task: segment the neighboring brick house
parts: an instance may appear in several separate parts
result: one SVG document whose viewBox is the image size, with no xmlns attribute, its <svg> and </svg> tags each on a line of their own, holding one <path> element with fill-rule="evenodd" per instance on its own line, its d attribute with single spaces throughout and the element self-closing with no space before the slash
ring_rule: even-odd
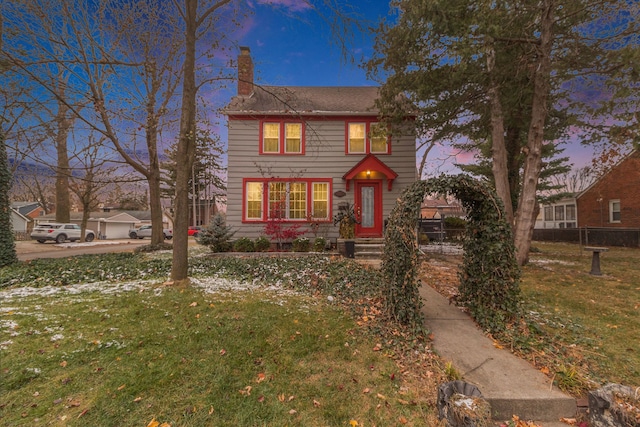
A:
<svg viewBox="0 0 640 427">
<path fill-rule="evenodd" d="M 402 190 L 416 180 L 415 152 L 416 146 L 412 123 L 392 136 L 379 123 L 378 111 L 374 105 L 378 92 L 378 87 L 282 87 L 254 85 L 252 60 L 248 48 L 243 47 L 238 58 L 238 93 L 224 110 L 228 120 L 227 224 L 232 226 L 237 236 L 254 238 L 264 234 L 265 225 L 272 219 L 287 224 L 309 225 L 310 221 L 322 223 L 327 237 L 338 237 L 338 228 L 333 226 L 333 216 L 341 205 L 353 204 L 361 223 L 356 226 L 356 237 L 379 237 L 383 235 L 384 222 Z"/>
<path fill-rule="evenodd" d="M 629 228 L 640 228 L 640 150 L 634 150 L 602 177 L 577 196 L 578 227 L 606 227 Z"/>
</svg>

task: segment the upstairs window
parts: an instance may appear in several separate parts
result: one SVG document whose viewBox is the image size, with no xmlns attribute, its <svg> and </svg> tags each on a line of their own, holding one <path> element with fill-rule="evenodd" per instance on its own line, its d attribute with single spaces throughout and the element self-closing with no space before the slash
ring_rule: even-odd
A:
<svg viewBox="0 0 640 427">
<path fill-rule="evenodd" d="M 365 153 L 366 148 L 365 145 L 366 123 L 350 123 L 348 127 L 348 153 Z"/>
<path fill-rule="evenodd" d="M 262 121 L 260 131 L 260 154 L 304 154 L 304 128 L 303 123 L 278 121 Z"/>
<path fill-rule="evenodd" d="M 346 154 L 366 154 L 370 153 L 377 154 L 390 154 L 390 141 L 386 125 L 376 122 L 348 122 L 346 128 Z"/>
</svg>

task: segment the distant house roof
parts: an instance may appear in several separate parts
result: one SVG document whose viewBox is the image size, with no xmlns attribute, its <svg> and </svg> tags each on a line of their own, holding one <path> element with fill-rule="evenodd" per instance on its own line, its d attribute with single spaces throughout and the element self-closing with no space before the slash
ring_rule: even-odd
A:
<svg viewBox="0 0 640 427">
<path fill-rule="evenodd" d="M 605 173 L 592 182 L 589 186 L 574 196 L 576 199 L 580 199 L 581 197 L 587 193 L 601 181 L 610 174 L 618 168 L 621 164 L 625 162 L 631 158 L 636 157 L 640 158 L 640 150 L 634 149 L 622 158 Z"/>
<path fill-rule="evenodd" d="M 308 86 L 300 87 L 259 86 L 255 84 L 254 91 L 248 96 L 235 96 L 225 109 L 225 113 L 229 115 L 240 114 L 238 115 L 255 114 L 263 115 L 274 114 L 327 115 L 378 115 L 379 111 L 375 105 L 375 101 L 378 97 L 379 88 L 371 86 L 345 87 L 312 87 Z"/>
<path fill-rule="evenodd" d="M 13 202 L 10 207 L 14 209 L 22 215 L 26 217 L 28 214 L 41 207 L 40 203 L 38 202 Z"/>
<path fill-rule="evenodd" d="M 126 212 L 120 211 L 107 212 L 99 211 L 90 212 L 89 216 L 89 220 L 94 221 L 129 223 L 133 223 L 140 222 L 138 218 Z M 83 212 L 70 212 L 70 220 L 76 222 L 82 220 Z M 48 214 L 37 219 L 41 222 L 44 221 L 55 221 L 55 214 Z"/>
</svg>

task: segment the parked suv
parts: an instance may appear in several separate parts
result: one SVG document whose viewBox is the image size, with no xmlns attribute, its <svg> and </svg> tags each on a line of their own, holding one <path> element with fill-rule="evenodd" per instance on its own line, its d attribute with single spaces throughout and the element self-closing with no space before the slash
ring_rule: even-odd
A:
<svg viewBox="0 0 640 427">
<path fill-rule="evenodd" d="M 146 237 L 151 237 L 152 231 L 152 225 L 144 225 L 140 227 L 130 230 L 129 235 L 130 239 L 142 239 Z M 171 240 L 173 236 L 173 230 L 169 229 L 163 229 L 164 240 Z"/>
<path fill-rule="evenodd" d="M 35 226 L 30 236 L 34 240 L 36 240 L 40 243 L 44 243 L 48 240 L 52 240 L 58 243 L 62 243 L 68 240 L 73 242 L 75 241 L 79 241 L 81 237 L 81 227 L 76 224 L 68 223 L 42 223 Z M 96 235 L 94 231 L 87 229 L 85 232 L 85 241 L 89 242 L 93 241 Z"/>
</svg>

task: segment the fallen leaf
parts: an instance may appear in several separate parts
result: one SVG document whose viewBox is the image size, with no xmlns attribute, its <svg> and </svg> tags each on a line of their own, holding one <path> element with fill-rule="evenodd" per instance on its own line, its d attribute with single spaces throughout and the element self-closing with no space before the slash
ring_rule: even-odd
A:
<svg viewBox="0 0 640 427">
<path fill-rule="evenodd" d="M 350 420 L 349 424 L 350 424 L 351 427 L 356 427 L 360 424 L 355 420 Z"/>
<path fill-rule="evenodd" d="M 82 403 L 78 400 L 70 400 L 68 406 L 71 407 L 79 407 L 81 404 Z"/>
<path fill-rule="evenodd" d="M 286 398 L 284 394 L 280 394 L 279 396 L 278 394 L 278 399 L 281 403 L 285 403 L 284 402 Z"/>
<path fill-rule="evenodd" d="M 263 401 L 264 403 L 265 398 L 262 394 L 258 399 L 258 402 L 262 403 Z"/>
<path fill-rule="evenodd" d="M 543 366 L 540 370 L 543 374 L 548 375 L 550 372 L 549 368 L 545 366 Z"/>
<path fill-rule="evenodd" d="M 87 414 L 88 410 L 89 409 L 86 409 L 84 410 L 79 414 L 77 418 L 81 418 L 83 416 Z"/>
<path fill-rule="evenodd" d="M 147 426 L 148 427 L 158 427 L 160 424 L 154 417 L 149 423 Z"/>
<path fill-rule="evenodd" d="M 239 391 L 240 394 L 249 396 L 251 395 L 252 387 L 253 386 L 246 386 L 244 389 Z"/>
<path fill-rule="evenodd" d="M 289 412 L 290 415 L 293 415 L 297 413 L 298 412 L 294 409 L 291 409 Z"/>
<path fill-rule="evenodd" d="M 407 424 L 408 420 L 404 417 L 402 416 L 399 418 L 399 422 L 402 424 Z"/>
<path fill-rule="evenodd" d="M 213 406 L 210 406 L 210 408 L 208 412 L 209 415 L 213 414 L 214 410 Z"/>
<path fill-rule="evenodd" d="M 257 383 L 260 383 L 264 381 L 266 377 L 264 373 L 259 373 L 256 380 Z"/>
<path fill-rule="evenodd" d="M 314 399 L 313 402 L 314 407 L 319 407 L 321 406 L 320 402 Z"/>
<path fill-rule="evenodd" d="M 367 394 L 370 393 L 370 389 L 369 388 L 365 388 L 363 391 L 363 394 Z"/>
<path fill-rule="evenodd" d="M 190 305 L 190 307 L 195 307 L 199 304 L 196 302 L 192 302 Z"/>
<path fill-rule="evenodd" d="M 136 403 L 141 401 L 142 399 L 142 397 L 136 397 L 133 401 L 133 402 L 137 402 Z"/>
<path fill-rule="evenodd" d="M 226 350 L 225 349 L 221 349 L 219 353 L 220 353 L 221 356 L 224 356 L 226 354 Z"/>
<path fill-rule="evenodd" d="M 575 425 L 577 424 L 577 420 L 574 418 L 562 418 L 559 420 L 563 423 L 570 425 Z"/>
<path fill-rule="evenodd" d="M 125 384 L 122 385 L 117 388 L 118 391 L 119 389 L 119 391 L 124 389 L 126 386 Z"/>
<path fill-rule="evenodd" d="M 499 349 L 503 349 L 504 347 L 497 342 L 495 341 L 494 340 L 493 344 L 495 348 Z"/>
<path fill-rule="evenodd" d="M 40 396 L 39 395 L 39 392 L 35 391 L 37 392 L 34 392 L 33 396 L 36 397 Z"/>
<path fill-rule="evenodd" d="M 379 393 L 377 393 L 376 397 L 382 400 L 386 400 L 386 397 L 383 395 Z"/>
<path fill-rule="evenodd" d="M 62 366 L 63 368 L 67 366 L 67 361 L 65 361 L 63 360 L 60 364 L 61 368 Z"/>
<path fill-rule="evenodd" d="M 289 402 L 293 400 L 294 400 L 295 397 L 292 395 L 290 396 L 289 396 L 288 400 Z"/>
<path fill-rule="evenodd" d="M 373 351 L 380 351 L 382 349 L 382 345 L 378 343 L 374 346 Z"/>
<path fill-rule="evenodd" d="M 397 401 L 402 405 L 408 405 L 411 403 L 407 401 L 402 399 L 398 399 Z"/>
</svg>

